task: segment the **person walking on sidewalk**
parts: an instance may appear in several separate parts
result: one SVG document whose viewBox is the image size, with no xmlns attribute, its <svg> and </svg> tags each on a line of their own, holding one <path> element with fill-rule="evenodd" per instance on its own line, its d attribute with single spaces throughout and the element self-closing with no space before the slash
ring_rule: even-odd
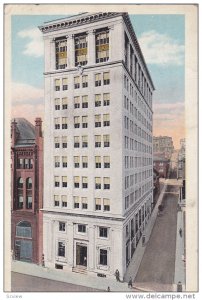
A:
<svg viewBox="0 0 202 300">
<path fill-rule="evenodd" d="M 179 232 L 180 237 L 182 237 L 182 229 L 180 227 Z"/>
<path fill-rule="evenodd" d="M 120 274 L 118 269 L 116 269 L 115 274 L 116 279 L 119 283 L 120 281 Z"/>
<path fill-rule="evenodd" d="M 130 277 L 128 284 L 128 288 L 132 288 L 132 278 Z"/>
</svg>

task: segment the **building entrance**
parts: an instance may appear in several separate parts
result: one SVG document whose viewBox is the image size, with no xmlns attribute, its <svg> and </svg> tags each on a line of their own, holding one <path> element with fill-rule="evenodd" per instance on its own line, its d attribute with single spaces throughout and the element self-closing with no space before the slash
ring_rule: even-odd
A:
<svg viewBox="0 0 202 300">
<path fill-rule="evenodd" d="M 76 265 L 79 266 L 87 267 L 87 246 L 78 244 L 76 246 Z"/>
<path fill-rule="evenodd" d="M 16 240 L 15 245 L 15 259 L 18 260 L 30 262 L 32 261 L 32 241 L 20 240 Z"/>
</svg>

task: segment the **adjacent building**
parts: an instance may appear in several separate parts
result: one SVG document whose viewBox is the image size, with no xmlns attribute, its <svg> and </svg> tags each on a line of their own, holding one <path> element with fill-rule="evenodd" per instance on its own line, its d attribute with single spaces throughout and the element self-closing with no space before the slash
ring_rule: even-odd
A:
<svg viewBox="0 0 202 300">
<path fill-rule="evenodd" d="M 174 150 L 173 142 L 172 137 L 164 136 L 161 136 L 157 137 L 153 137 L 153 152 L 159 156 L 158 153 L 164 153 L 164 156 L 169 159 L 170 159 L 172 154 Z"/>
<path fill-rule="evenodd" d="M 177 177 L 180 178 L 185 179 L 185 159 L 186 157 L 185 152 L 186 144 L 185 139 L 180 139 L 180 149 L 178 153 L 178 172 Z"/>
<path fill-rule="evenodd" d="M 24 118 L 15 118 L 11 124 L 11 173 L 12 177 L 11 182 L 11 209 L 11 244 L 14 259 L 34 263 L 41 263 L 42 257 L 42 237 L 43 233 L 42 222 L 42 216 L 40 210 L 43 204 L 43 149 L 42 122 L 40 118 L 37 118 L 35 122 L 35 127 Z"/>
<path fill-rule="evenodd" d="M 115 270 L 119 270 L 122 279 L 150 217 L 153 198 L 152 124 L 152 96 L 154 89 L 153 84 L 129 17 L 127 13 L 105 13 L 86 13 L 49 22 L 39 27 L 43 34 L 45 49 L 45 115 L 44 148 L 44 206 L 43 211 L 44 253 L 45 265 L 51 268 L 67 270 L 107 277 L 114 276 Z"/>
</svg>

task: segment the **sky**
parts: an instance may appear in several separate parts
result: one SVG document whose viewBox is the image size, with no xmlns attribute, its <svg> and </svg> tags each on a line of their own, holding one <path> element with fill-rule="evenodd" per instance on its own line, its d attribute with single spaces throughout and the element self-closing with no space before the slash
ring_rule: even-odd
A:
<svg viewBox="0 0 202 300">
<path fill-rule="evenodd" d="M 179 148 L 179 140 L 185 136 L 184 119 L 184 75 L 185 23 L 184 15 L 129 15 L 155 87 L 155 91 L 153 95 L 153 136 L 163 135 L 172 136 L 175 148 Z M 43 22 L 65 17 L 67 15 L 16 15 L 12 17 L 11 29 L 12 28 L 11 46 L 12 56 L 12 117 L 24 117 L 34 124 L 35 117 L 44 117 L 44 81 L 43 77 L 44 65 L 43 43 L 42 34 L 37 26 L 43 25 Z"/>
</svg>

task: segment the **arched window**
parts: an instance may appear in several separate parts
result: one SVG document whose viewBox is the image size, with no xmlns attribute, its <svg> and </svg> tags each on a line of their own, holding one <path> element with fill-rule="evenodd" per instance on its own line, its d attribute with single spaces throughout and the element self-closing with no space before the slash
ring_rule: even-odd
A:
<svg viewBox="0 0 202 300">
<path fill-rule="evenodd" d="M 31 178 L 27 178 L 26 181 L 26 189 L 32 189 L 32 179 Z"/>
<path fill-rule="evenodd" d="M 31 224 L 29 222 L 25 221 L 23 221 L 19 222 L 16 226 L 16 236 L 21 237 L 32 238 L 32 231 Z"/>
<path fill-rule="evenodd" d="M 23 188 L 23 179 L 20 177 L 19 176 L 17 183 L 17 187 L 19 188 Z"/>
</svg>

